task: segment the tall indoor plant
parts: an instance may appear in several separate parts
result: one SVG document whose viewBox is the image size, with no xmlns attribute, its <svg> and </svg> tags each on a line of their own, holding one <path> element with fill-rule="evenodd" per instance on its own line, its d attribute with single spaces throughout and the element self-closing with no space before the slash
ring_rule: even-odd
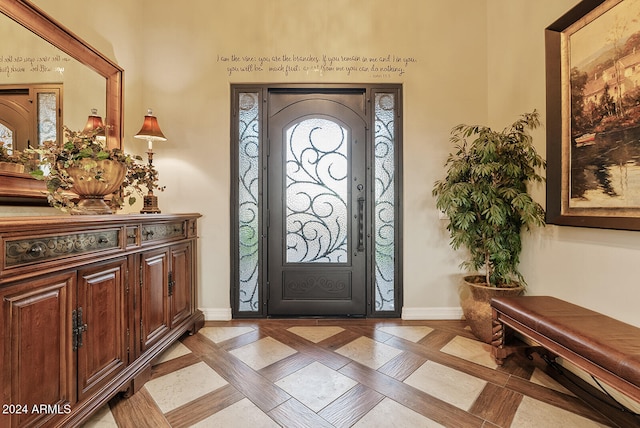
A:
<svg viewBox="0 0 640 428">
<path fill-rule="evenodd" d="M 450 140 L 455 147 L 445 163 L 446 177 L 434 183 L 433 194 L 436 198 L 436 206 L 450 219 L 447 226 L 453 249 L 467 248 L 469 256 L 461 265 L 465 270 L 479 273 L 464 278 L 470 285 L 472 295 L 487 302 L 461 302 L 474 334 L 484 341 L 490 341 L 490 310 L 488 302 L 492 290 L 511 290 L 510 294 L 521 293 L 526 283 L 518 268 L 521 249 L 521 232 L 532 227 L 544 225 L 544 208 L 532 199 L 527 187 L 531 182 L 541 182 L 545 179 L 539 174 L 546 166 L 546 162 L 536 151 L 529 131 L 540 125 L 538 111 L 530 113 L 523 114 L 519 119 L 502 131 L 496 131 L 486 126 L 460 124 L 452 129 Z M 474 317 L 480 318 L 478 326 L 474 327 Z"/>
</svg>

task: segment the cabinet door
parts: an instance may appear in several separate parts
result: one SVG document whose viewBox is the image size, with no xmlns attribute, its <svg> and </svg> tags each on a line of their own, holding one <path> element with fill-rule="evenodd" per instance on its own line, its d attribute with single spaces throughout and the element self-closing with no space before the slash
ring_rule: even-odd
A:
<svg viewBox="0 0 640 428">
<path fill-rule="evenodd" d="M 111 262 L 88 267 L 78 271 L 78 292 L 76 314 L 80 328 L 84 330 L 77 338 L 78 378 L 78 399 L 80 400 L 93 393 L 125 368 L 128 364 L 127 343 L 127 316 L 126 258 Z"/>
<path fill-rule="evenodd" d="M 185 243 L 187 244 L 175 246 L 171 248 L 171 270 L 170 279 L 172 283 L 170 289 L 171 326 L 173 327 L 191 315 L 192 311 L 192 276 L 193 272 L 192 265 L 192 247 L 190 243 Z"/>
<path fill-rule="evenodd" d="M 2 403 L 14 406 L 5 413 L 0 414 L 0 426 L 5 427 L 21 426 L 30 424 L 39 425 L 38 421 L 52 416 L 44 413 L 39 414 L 33 411 L 33 406 L 48 405 L 63 412 L 75 403 L 76 368 L 74 354 L 72 350 L 72 311 L 75 305 L 76 271 L 37 279 L 0 289 L 0 297 L 2 301 L 2 323 L 0 333 L 3 340 L 3 351 L 0 357 L 0 364 L 3 392 Z"/>
<path fill-rule="evenodd" d="M 148 252 L 141 255 L 140 285 L 141 289 L 140 297 L 141 317 L 140 333 L 141 341 L 141 350 L 143 351 L 149 348 L 166 334 L 170 327 L 170 317 L 168 297 L 168 290 L 169 252 L 166 248 L 161 250 Z"/>
</svg>

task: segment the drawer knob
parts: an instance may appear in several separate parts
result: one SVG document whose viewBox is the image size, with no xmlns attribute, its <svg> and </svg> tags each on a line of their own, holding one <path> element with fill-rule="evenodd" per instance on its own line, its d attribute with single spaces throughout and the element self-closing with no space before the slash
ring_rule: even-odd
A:
<svg viewBox="0 0 640 428">
<path fill-rule="evenodd" d="M 43 253 L 43 249 L 39 244 L 35 244 L 31 246 L 28 251 L 29 255 L 33 256 L 34 257 L 41 255 Z"/>
</svg>

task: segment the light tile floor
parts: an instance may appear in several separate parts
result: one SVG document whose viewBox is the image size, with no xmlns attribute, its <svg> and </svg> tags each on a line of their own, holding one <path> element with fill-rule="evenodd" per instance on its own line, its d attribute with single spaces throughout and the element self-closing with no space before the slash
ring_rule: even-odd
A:
<svg viewBox="0 0 640 428">
<path fill-rule="evenodd" d="M 602 425 L 578 415 L 525 396 L 517 411 L 511 427 L 526 428 L 554 427 L 563 428 L 577 428 L 606 427 L 606 425 Z"/>
<path fill-rule="evenodd" d="M 386 397 L 381 403 L 376 406 L 355 424 L 353 428 L 403 428 L 416 427 L 435 428 L 443 426 L 410 409 L 409 409 Z"/>
<path fill-rule="evenodd" d="M 319 411 L 342 395 L 357 384 L 357 382 L 318 362 L 314 362 L 309 365 L 281 379 L 275 383 L 287 392 L 292 396 L 315 412 Z"/>
<path fill-rule="evenodd" d="M 340 327 L 328 326 L 295 326 L 287 329 L 287 330 L 310 341 L 314 343 L 318 343 L 334 335 L 344 331 L 344 329 Z"/>
<path fill-rule="evenodd" d="M 144 386 L 164 414 L 227 384 L 221 376 L 202 361 L 150 381 Z M 319 362 L 313 362 L 274 383 L 316 413 L 355 386 L 357 382 Z M 405 379 L 405 383 L 464 410 L 468 410 L 487 382 L 478 378 L 432 361 L 427 361 Z M 525 396 L 510 427 L 520 428 L 531 427 L 600 427 L 604 426 L 575 414 Z M 388 398 L 384 398 L 356 423 L 355 427 L 371 428 L 382 427 L 438 427 L 442 426 Z M 278 426 L 270 417 L 245 398 L 194 425 L 198 427 L 273 427 Z M 296 350 L 270 337 L 266 337 L 229 351 L 233 355 L 254 369 L 259 370 L 294 354 Z M 404 351 L 363 336 L 339 348 L 335 352 L 376 370 Z M 488 352 L 488 345 L 463 337 L 457 336 L 440 349 L 446 353 L 492 369 L 496 367 Z M 314 343 L 318 343 L 344 331 L 342 327 L 324 327 L 294 326 L 287 330 Z M 217 343 L 254 331 L 252 327 L 205 327 L 198 333 Z M 434 329 L 422 326 L 384 326 L 380 331 L 417 343 Z M 118 426 L 106 405 L 85 424 L 83 428 L 109 428 Z M 564 393 L 569 393 L 566 389 L 537 368 L 530 381 Z M 190 353 L 189 348 L 178 342 L 165 352 L 159 361 L 164 362 Z"/>
<path fill-rule="evenodd" d="M 401 353 L 403 351 L 390 346 L 367 337 L 359 337 L 359 338 L 337 349 L 335 352 L 373 369 L 377 369 Z"/>
<path fill-rule="evenodd" d="M 152 397 L 156 402 L 163 413 L 166 413 L 178 407 L 194 400 L 227 384 L 225 380 L 207 365 L 203 361 L 192 365 L 152 380 L 146 383 L 145 387 Z"/>
<path fill-rule="evenodd" d="M 468 410 L 476 399 L 486 384 L 487 383 L 483 380 L 432 361 L 427 361 L 406 379 L 405 383 L 464 410 Z"/>
<path fill-rule="evenodd" d="M 246 398 L 239 401 L 192 426 L 197 428 L 230 427 L 265 428 L 278 427 L 280 426 L 250 401 Z"/>
<path fill-rule="evenodd" d="M 298 352 L 287 345 L 285 345 L 270 337 L 267 337 L 233 350 L 229 352 L 248 365 L 255 370 L 259 370 Z"/>
</svg>

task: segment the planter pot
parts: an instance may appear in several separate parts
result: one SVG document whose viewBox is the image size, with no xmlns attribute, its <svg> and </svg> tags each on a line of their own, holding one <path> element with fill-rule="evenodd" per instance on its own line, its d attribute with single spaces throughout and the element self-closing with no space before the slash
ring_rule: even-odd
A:
<svg viewBox="0 0 640 428">
<path fill-rule="evenodd" d="M 126 172 L 126 165 L 120 162 L 109 160 L 101 160 L 96 162 L 98 166 L 90 171 L 88 171 L 81 167 L 71 167 L 67 169 L 68 174 L 74 181 L 72 190 L 79 196 L 79 201 L 76 208 L 70 213 L 75 214 L 112 214 L 113 212 L 105 202 L 104 197 L 117 191 L 122 184 L 124 180 Z M 102 179 L 95 179 L 96 171 L 102 171 L 101 175 Z M 82 161 L 83 165 L 94 160 L 86 159 Z"/>
<path fill-rule="evenodd" d="M 503 288 L 489 287 L 485 285 L 485 281 L 483 276 L 465 276 L 463 283 L 463 293 L 461 293 L 461 304 L 464 316 L 468 323 L 472 332 L 477 338 L 486 343 L 491 343 L 492 333 L 492 313 L 490 303 L 492 297 L 508 297 L 521 295 L 524 291 L 524 286 L 520 286 L 509 288 Z"/>
<path fill-rule="evenodd" d="M 24 171 L 24 165 L 22 164 L 10 162 L 0 162 L 0 172 L 21 173 L 25 172 Z"/>
</svg>

